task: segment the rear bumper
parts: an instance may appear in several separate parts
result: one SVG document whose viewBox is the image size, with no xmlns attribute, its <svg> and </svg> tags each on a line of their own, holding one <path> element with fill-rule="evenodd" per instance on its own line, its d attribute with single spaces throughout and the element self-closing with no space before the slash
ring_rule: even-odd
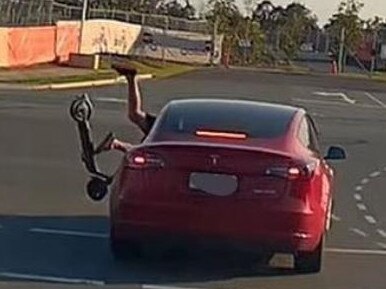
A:
<svg viewBox="0 0 386 289">
<path fill-rule="evenodd" d="M 322 223 L 316 213 L 272 212 L 253 211 L 253 216 L 250 210 L 234 212 L 236 211 L 219 212 L 216 208 L 209 210 L 194 212 L 185 208 L 177 211 L 170 208 L 166 210 L 141 206 L 125 206 L 125 210 L 111 211 L 111 218 L 112 232 L 117 239 L 134 239 L 141 241 L 158 240 L 156 242 L 197 244 L 206 243 L 251 248 L 267 251 L 280 252 L 312 251 L 317 247 L 324 232 Z"/>
<path fill-rule="evenodd" d="M 300 251 L 305 252 L 314 250 L 317 246 L 321 237 L 303 234 L 271 233 L 264 236 L 249 238 L 240 238 L 240 236 L 231 235 L 225 236 L 220 236 L 213 234 L 209 234 L 203 235 L 190 232 L 175 232 L 168 230 L 162 230 L 153 226 L 138 225 L 123 223 L 112 223 L 112 233 L 115 238 L 122 240 L 134 240 L 143 243 L 154 244 L 167 247 L 171 247 L 179 245 L 218 248 L 233 248 L 250 250 L 258 252 L 271 252 L 292 253 Z"/>
</svg>

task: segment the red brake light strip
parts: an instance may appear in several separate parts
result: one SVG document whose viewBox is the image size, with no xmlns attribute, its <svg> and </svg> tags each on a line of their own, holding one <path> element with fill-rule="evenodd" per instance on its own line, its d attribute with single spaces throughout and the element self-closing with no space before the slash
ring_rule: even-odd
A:
<svg viewBox="0 0 386 289">
<path fill-rule="evenodd" d="M 197 130 L 196 133 L 197 136 L 206 137 L 229 138 L 227 139 L 246 139 L 247 137 L 248 136 L 244 133 L 231 133 L 227 132 L 211 131 L 201 130 Z"/>
</svg>

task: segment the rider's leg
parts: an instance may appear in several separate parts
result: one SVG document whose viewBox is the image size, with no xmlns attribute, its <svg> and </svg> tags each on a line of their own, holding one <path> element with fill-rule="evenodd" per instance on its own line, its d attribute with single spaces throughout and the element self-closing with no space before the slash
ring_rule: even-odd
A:
<svg viewBox="0 0 386 289">
<path fill-rule="evenodd" d="M 148 114 L 143 109 L 143 104 L 141 92 L 139 84 L 139 78 L 138 80 L 137 70 L 127 65 L 119 63 L 115 63 L 112 67 L 114 69 L 122 76 L 126 77 L 128 84 L 128 118 L 140 128 L 143 132 L 148 132 L 149 128 Z"/>
</svg>

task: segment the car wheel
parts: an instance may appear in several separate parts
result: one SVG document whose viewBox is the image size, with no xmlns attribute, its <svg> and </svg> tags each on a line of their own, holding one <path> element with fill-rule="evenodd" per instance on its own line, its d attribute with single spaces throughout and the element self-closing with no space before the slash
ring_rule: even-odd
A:
<svg viewBox="0 0 386 289">
<path fill-rule="evenodd" d="M 324 244 L 323 237 L 318 246 L 314 251 L 308 252 L 299 252 L 295 254 L 295 271 L 299 273 L 317 273 L 321 271 L 322 262 L 323 248 L 323 242 Z"/>
<path fill-rule="evenodd" d="M 142 249 L 140 243 L 135 241 L 129 240 L 121 240 L 111 237 L 110 240 L 110 246 L 111 252 L 115 260 L 120 261 L 125 261 L 132 258 L 138 258 L 142 256 Z"/>
<path fill-rule="evenodd" d="M 259 264 L 265 265 L 269 265 L 270 261 L 274 255 L 274 253 L 264 253 L 266 254 L 261 254 L 257 255 L 257 260 Z"/>
</svg>

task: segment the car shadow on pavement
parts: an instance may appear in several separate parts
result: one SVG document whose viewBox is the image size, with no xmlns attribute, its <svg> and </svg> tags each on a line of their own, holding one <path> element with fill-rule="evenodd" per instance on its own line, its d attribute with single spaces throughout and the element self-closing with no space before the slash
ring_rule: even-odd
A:
<svg viewBox="0 0 386 289">
<path fill-rule="evenodd" d="M 13 276 L 45 276 L 53 279 L 95 281 L 111 284 L 167 284 L 176 282 L 183 283 L 224 280 L 241 277 L 250 277 L 288 275 L 293 274 L 291 269 L 276 269 L 260 264 L 254 255 L 243 252 L 229 252 L 195 251 L 191 254 L 160 258 L 133 259 L 126 262 L 116 262 L 110 253 L 108 235 L 109 226 L 107 217 L 87 216 L 32 217 L 28 216 L 0 216 L 0 281 L 8 279 Z"/>
</svg>

